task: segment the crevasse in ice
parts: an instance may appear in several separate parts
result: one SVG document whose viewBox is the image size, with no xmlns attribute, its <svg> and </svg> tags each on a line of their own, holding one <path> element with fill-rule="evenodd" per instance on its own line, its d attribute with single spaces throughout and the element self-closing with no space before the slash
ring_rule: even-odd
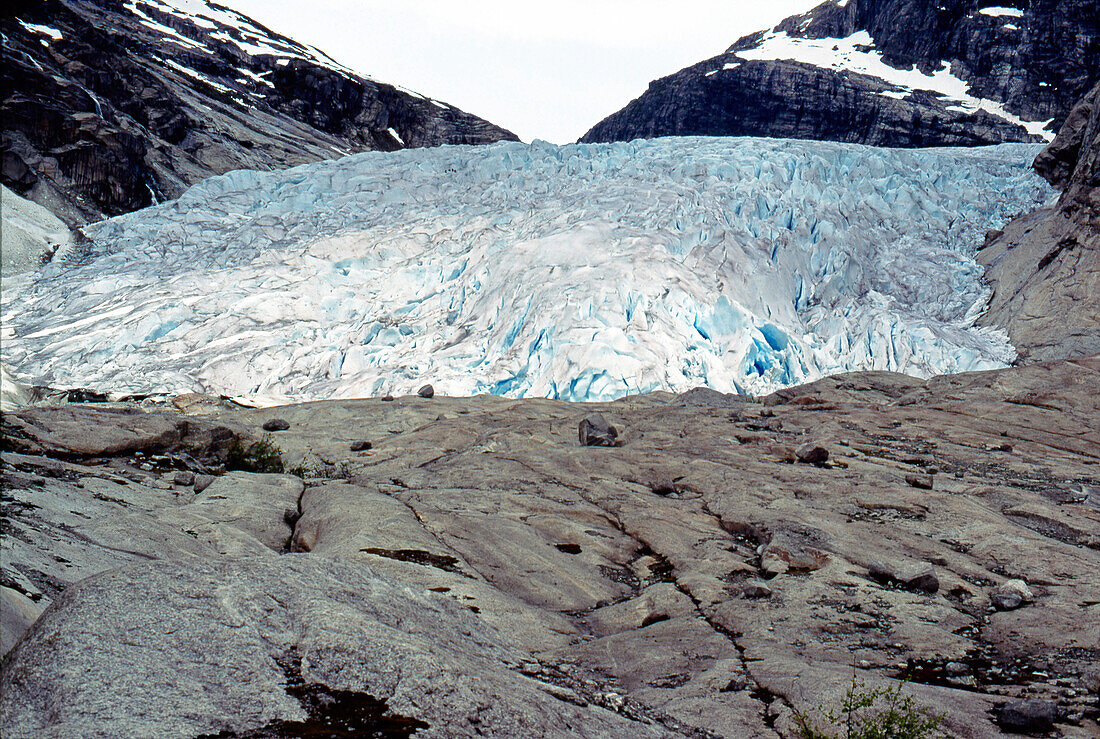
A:
<svg viewBox="0 0 1100 739">
<path fill-rule="evenodd" d="M 86 227 L 92 243 L 80 261 L 54 264 L 5 286 L 3 361 L 22 378 L 56 386 L 88 386 L 117 391 L 203 391 L 266 399 L 310 399 L 406 393 L 429 381 L 441 395 L 494 394 L 599 400 L 658 389 L 681 391 L 697 386 L 754 394 L 848 370 L 894 370 L 920 376 L 1001 366 L 1016 356 L 1002 333 L 973 326 L 989 294 L 973 256 L 985 231 L 1050 198 L 1051 192 L 1029 167 L 1039 147 L 1019 144 L 975 149 L 891 150 L 835 143 L 756 139 L 675 138 L 625 143 L 555 146 L 541 142 L 367 153 L 272 173 L 237 171 L 199 183 L 177 200 Z"/>
</svg>

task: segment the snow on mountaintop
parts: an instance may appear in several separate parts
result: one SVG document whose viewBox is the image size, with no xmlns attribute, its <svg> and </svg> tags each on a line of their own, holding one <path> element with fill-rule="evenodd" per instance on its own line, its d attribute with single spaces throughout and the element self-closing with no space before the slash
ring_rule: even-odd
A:
<svg viewBox="0 0 1100 739">
<path fill-rule="evenodd" d="M 282 60 L 301 59 L 351 77 L 361 76 L 317 49 L 271 33 L 257 26 L 248 18 L 228 8 L 200 0 L 129 0 L 124 6 L 140 18 L 142 24 L 163 34 L 168 40 L 195 49 L 202 49 L 212 54 L 210 48 L 151 18 L 144 10 L 151 8 L 178 18 L 206 31 L 216 31 L 212 36 L 218 40 L 232 43 L 249 56 L 269 55 Z"/>
<path fill-rule="evenodd" d="M 926 74 L 915 68 L 901 69 L 891 66 L 884 61 L 881 52 L 875 49 L 871 35 L 863 29 L 844 38 L 811 38 L 790 36 L 784 31 L 773 30 L 764 36 L 756 47 L 734 52 L 735 56 L 745 60 L 792 60 L 834 70 L 844 70 L 877 78 L 908 93 L 917 90 L 927 90 L 959 104 L 946 108 L 957 112 L 968 113 L 983 110 L 1022 127 L 1030 134 L 1041 136 L 1048 141 L 1053 140 L 1054 134 L 1044 128 L 1053 120 L 1026 121 L 1006 110 L 1002 103 L 970 95 L 968 83 L 954 74 L 950 63 L 944 63 L 940 69 L 931 74 Z M 1001 8 L 988 8 L 981 11 L 992 10 L 1006 10 Z M 887 97 L 897 97 L 892 91 Z"/>
<path fill-rule="evenodd" d="M 409 392 L 427 381 L 447 395 L 486 393 L 596 400 L 658 389 L 681 391 L 703 384 L 722 391 L 761 392 L 846 370 L 881 369 L 923 375 L 1003 366 L 1015 356 L 1002 333 L 972 327 L 989 294 L 972 253 L 985 231 L 1046 199 L 1051 191 L 1029 168 L 1038 146 L 1013 144 L 981 149 L 892 150 L 845 144 L 767 139 L 677 138 L 599 145 L 504 144 L 367 153 L 278 172 L 237 171 L 201 182 L 176 201 L 86 227 L 94 244 L 79 264 L 50 264 L 36 277 L 19 276 L 3 293 L 4 363 L 35 383 L 126 391 L 205 391 L 263 399 L 311 399 Z"/>
</svg>

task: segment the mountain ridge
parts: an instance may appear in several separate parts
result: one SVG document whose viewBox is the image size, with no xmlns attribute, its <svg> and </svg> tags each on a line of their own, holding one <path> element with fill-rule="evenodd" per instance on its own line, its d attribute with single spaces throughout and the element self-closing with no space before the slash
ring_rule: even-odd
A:
<svg viewBox="0 0 1100 739">
<path fill-rule="evenodd" d="M 675 135 L 745 135 L 832 140 L 887 146 L 983 145 L 1008 141 L 1049 141 L 1077 100 L 1100 78 L 1100 22 L 1090 0 L 1046 0 L 1021 7 L 987 7 L 973 0 L 934 3 L 920 0 L 830 0 L 802 15 L 792 16 L 771 29 L 743 36 L 723 53 L 653 82 L 645 93 L 589 130 L 580 141 L 595 142 Z"/>
<path fill-rule="evenodd" d="M 516 135 L 450 105 L 354 73 L 318 51 L 287 38 L 226 7 L 200 0 L 15 0 L 4 17 L 4 97 L 0 112 L 4 118 L 2 184 L 44 205 L 72 226 L 175 198 L 198 180 L 234 169 L 279 169 L 359 151 L 514 140 Z"/>
</svg>

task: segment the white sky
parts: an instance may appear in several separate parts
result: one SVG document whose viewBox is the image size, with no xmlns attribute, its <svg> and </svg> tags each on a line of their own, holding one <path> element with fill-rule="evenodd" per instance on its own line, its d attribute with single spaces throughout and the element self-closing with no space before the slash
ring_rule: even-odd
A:
<svg viewBox="0 0 1100 739">
<path fill-rule="evenodd" d="M 217 0 L 256 19 L 273 30 L 315 47 L 360 73 L 445 101 L 515 132 L 526 142 L 538 137 L 557 144 L 575 141 L 590 127 L 643 92 L 650 81 L 722 52 L 739 37 L 816 6 L 820 0 L 560 0 L 550 3 L 495 0 Z"/>
</svg>

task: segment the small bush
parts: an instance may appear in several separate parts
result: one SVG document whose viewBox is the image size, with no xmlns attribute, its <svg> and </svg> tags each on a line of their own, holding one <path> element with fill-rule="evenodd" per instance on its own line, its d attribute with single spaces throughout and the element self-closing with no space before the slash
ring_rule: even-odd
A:
<svg viewBox="0 0 1100 739">
<path fill-rule="evenodd" d="M 795 712 L 794 719 L 798 729 L 798 736 L 804 739 L 925 739 L 936 735 L 945 714 L 935 714 L 925 707 L 918 707 L 911 696 L 902 696 L 904 683 L 899 683 L 894 687 L 868 689 L 866 684 L 853 676 L 839 711 L 832 711 L 819 706 L 818 711 L 828 723 L 823 729 L 805 713 Z"/>
<path fill-rule="evenodd" d="M 226 469 L 260 473 L 284 473 L 284 467 L 281 457 L 281 450 L 274 442 L 269 434 L 265 434 L 260 440 L 246 447 L 239 439 L 235 440 L 229 449 L 226 462 Z"/>
</svg>

